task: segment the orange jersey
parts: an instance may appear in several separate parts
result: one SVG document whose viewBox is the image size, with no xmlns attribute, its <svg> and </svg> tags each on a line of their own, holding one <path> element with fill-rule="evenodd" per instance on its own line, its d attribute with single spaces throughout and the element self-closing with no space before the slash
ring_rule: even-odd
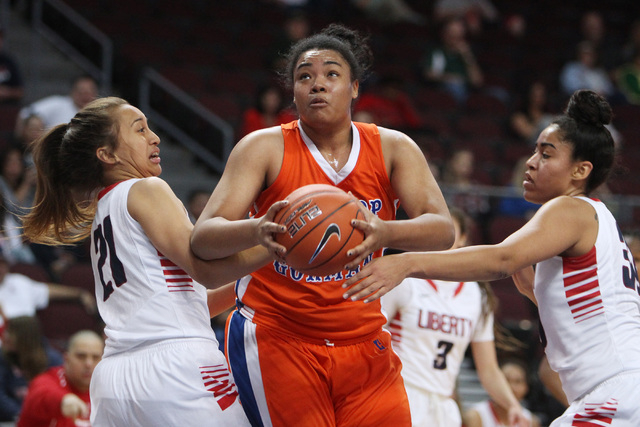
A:
<svg viewBox="0 0 640 427">
<path fill-rule="evenodd" d="M 321 277 L 305 275 L 275 261 L 238 281 L 236 289 L 243 315 L 254 322 L 300 338 L 309 342 L 346 344 L 362 341 L 379 330 L 386 320 L 381 313 L 379 300 L 366 304 L 343 299 L 344 290 L 341 285 L 348 278 L 355 274 L 346 270 L 330 276 Z M 311 141 L 295 121 L 281 126 L 284 138 L 284 157 L 280 172 L 273 184 L 259 195 L 251 212 L 252 216 L 261 217 L 273 203 L 283 199 L 294 190 L 307 184 L 329 184 L 350 192 L 382 220 L 394 220 L 395 216 L 397 199 L 390 183 L 383 157 L 379 130 L 374 124 L 353 123 L 353 143 L 350 158 L 339 173 L 332 169 Z M 377 250 L 365 262 L 382 255 L 382 250 Z"/>
</svg>

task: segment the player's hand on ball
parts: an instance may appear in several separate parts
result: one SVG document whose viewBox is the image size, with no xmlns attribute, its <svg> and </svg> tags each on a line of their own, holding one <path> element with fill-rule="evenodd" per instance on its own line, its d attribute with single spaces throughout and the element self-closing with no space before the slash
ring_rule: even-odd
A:
<svg viewBox="0 0 640 427">
<path fill-rule="evenodd" d="M 343 288 L 349 288 L 343 295 L 343 299 L 350 299 L 354 301 L 364 299 L 365 303 L 371 302 L 381 297 L 397 286 L 408 275 L 409 271 L 405 266 L 404 260 L 408 254 L 398 254 L 377 258 L 365 266 L 361 271 L 351 278 L 344 282 Z"/>
<path fill-rule="evenodd" d="M 274 240 L 274 235 L 278 233 L 283 233 L 286 231 L 285 227 L 275 222 L 274 223 L 274 218 L 280 210 L 289 204 L 288 200 L 283 200 L 274 203 L 268 210 L 266 214 L 262 217 L 259 220 L 257 228 L 257 238 L 259 244 L 267 248 L 270 254 L 277 260 L 283 261 L 283 257 L 286 252 L 286 248 Z"/>
<path fill-rule="evenodd" d="M 349 250 L 348 257 L 355 257 L 347 263 L 346 268 L 350 270 L 354 269 L 371 253 L 385 246 L 387 240 L 388 227 L 387 223 L 366 209 L 363 209 L 365 216 L 365 220 L 352 220 L 353 227 L 363 232 L 365 237 L 362 243 Z"/>
</svg>

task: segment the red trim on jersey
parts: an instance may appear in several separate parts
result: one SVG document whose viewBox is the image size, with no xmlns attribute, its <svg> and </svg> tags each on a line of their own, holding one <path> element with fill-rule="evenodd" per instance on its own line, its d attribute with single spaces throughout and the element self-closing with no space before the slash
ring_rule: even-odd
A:
<svg viewBox="0 0 640 427">
<path fill-rule="evenodd" d="M 489 408 L 491 413 L 494 418 L 496 426 L 497 425 L 502 425 L 496 410 L 492 401 L 490 400 L 489 399 L 488 404 Z"/>
<path fill-rule="evenodd" d="M 218 404 L 223 411 L 236 401 L 238 394 L 235 384 L 231 379 L 229 371 L 225 365 L 221 364 L 220 365 L 206 366 L 200 367 L 203 382 L 205 387 L 208 391 L 212 392 L 217 401 Z"/>
<path fill-rule="evenodd" d="M 465 283 L 466 282 L 459 282 L 457 287 L 454 292 L 453 296 L 455 297 L 460 294 L 460 293 L 462 290 Z M 438 287 L 437 286 L 432 280 L 428 279 L 425 280 L 431 285 L 434 290 L 438 291 Z"/>
<path fill-rule="evenodd" d="M 612 423 L 614 417 L 616 412 L 618 403 L 617 399 L 611 399 L 604 403 L 585 403 L 584 413 L 578 413 L 573 416 L 572 427 L 596 427 Z"/>
<path fill-rule="evenodd" d="M 604 313 L 603 303 L 599 287 L 596 249 L 595 244 L 588 253 L 578 257 L 563 257 L 563 281 L 567 303 L 576 322 L 577 323 L 592 317 Z"/>
<path fill-rule="evenodd" d="M 125 181 L 119 181 L 106 187 L 101 190 L 98 194 L 98 200 L 99 200 L 119 184 Z"/>
</svg>

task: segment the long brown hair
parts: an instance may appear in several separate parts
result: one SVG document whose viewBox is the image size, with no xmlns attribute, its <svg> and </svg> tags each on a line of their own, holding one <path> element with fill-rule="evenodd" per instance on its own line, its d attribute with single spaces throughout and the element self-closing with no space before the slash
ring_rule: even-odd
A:
<svg viewBox="0 0 640 427">
<path fill-rule="evenodd" d="M 10 334 L 13 341 L 13 346 L 4 345 L 2 348 L 4 356 L 9 363 L 19 368 L 22 372 L 24 377 L 29 381 L 47 369 L 48 363 L 47 355 L 44 347 L 40 324 L 37 318 L 32 316 L 22 316 L 10 319 L 7 323 L 7 329 L 5 333 Z"/>
<path fill-rule="evenodd" d="M 93 101 L 75 115 L 68 124 L 58 125 L 32 143 L 31 149 L 37 170 L 37 179 L 36 194 L 33 209 L 23 217 L 24 235 L 33 242 L 51 245 L 70 244 L 84 240 L 90 233 L 91 224 L 95 215 L 96 201 L 96 193 L 103 185 L 103 166 L 95 154 L 98 148 L 106 146 L 116 149 L 118 142 L 118 128 L 117 121 L 112 113 L 116 108 L 129 103 L 123 99 L 115 97 L 106 97 Z"/>
</svg>

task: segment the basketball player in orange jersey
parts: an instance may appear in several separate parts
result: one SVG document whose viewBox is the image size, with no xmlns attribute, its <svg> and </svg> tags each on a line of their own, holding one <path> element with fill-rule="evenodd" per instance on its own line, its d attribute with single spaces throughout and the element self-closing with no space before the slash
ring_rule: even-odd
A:
<svg viewBox="0 0 640 427">
<path fill-rule="evenodd" d="M 294 44 L 289 53 L 285 77 L 292 87 L 299 120 L 279 126 L 256 131 L 243 138 L 230 155 L 225 170 L 192 234 L 192 249 L 203 259 L 223 258 L 261 243 L 279 260 L 285 249 L 273 241 L 273 233 L 285 231 L 281 225 L 260 219 L 273 203 L 280 203 L 291 191 L 304 185 L 316 183 L 333 185 L 350 192 L 368 208 L 364 242 L 350 250 L 355 270 L 381 253 L 383 246 L 409 250 L 449 249 L 453 241 L 454 231 L 445 201 L 422 153 L 414 142 L 403 133 L 369 124 L 353 123 L 351 118 L 352 104 L 357 97 L 360 82 L 371 63 L 371 52 L 361 34 L 339 25 L 331 25 L 321 32 Z M 409 408 L 400 372 L 400 363 L 390 344 L 390 335 L 382 330 L 385 320 L 379 304 L 354 303 L 343 299 L 342 282 L 356 273 L 346 269 L 331 276 L 319 277 L 300 274 L 281 262 L 275 261 L 236 282 L 237 310 L 229 317 L 227 328 L 227 353 L 246 413 L 254 426 L 410 426 Z M 411 219 L 394 221 L 398 200 Z"/>
</svg>

